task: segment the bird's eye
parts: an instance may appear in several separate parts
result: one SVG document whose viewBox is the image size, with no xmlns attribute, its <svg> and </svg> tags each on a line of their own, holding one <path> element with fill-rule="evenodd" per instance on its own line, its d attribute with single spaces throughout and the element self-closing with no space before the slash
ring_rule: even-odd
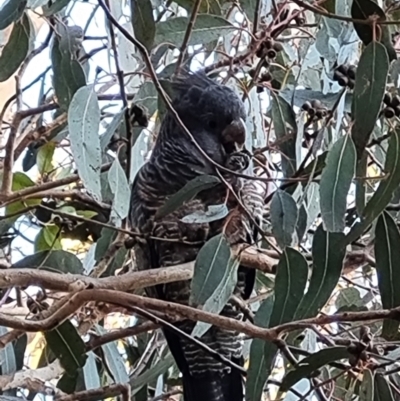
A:
<svg viewBox="0 0 400 401">
<path fill-rule="evenodd" d="M 217 122 L 214 120 L 210 120 L 208 123 L 209 128 L 214 129 L 217 127 Z"/>
</svg>

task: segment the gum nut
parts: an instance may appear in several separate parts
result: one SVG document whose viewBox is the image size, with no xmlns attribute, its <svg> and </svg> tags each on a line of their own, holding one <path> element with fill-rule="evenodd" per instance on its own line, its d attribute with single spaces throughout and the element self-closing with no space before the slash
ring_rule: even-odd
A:
<svg viewBox="0 0 400 401">
<path fill-rule="evenodd" d="M 384 116 L 389 119 L 394 117 L 395 115 L 395 110 L 393 108 L 389 107 L 388 107 L 384 109 Z"/>
<path fill-rule="evenodd" d="M 392 98 L 390 93 L 385 93 L 383 101 L 386 105 L 390 105 L 392 101 Z"/>
</svg>

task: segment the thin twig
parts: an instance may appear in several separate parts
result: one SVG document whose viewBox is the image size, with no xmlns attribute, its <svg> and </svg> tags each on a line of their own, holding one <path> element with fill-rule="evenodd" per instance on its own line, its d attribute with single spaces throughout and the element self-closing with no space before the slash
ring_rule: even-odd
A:
<svg viewBox="0 0 400 401">
<path fill-rule="evenodd" d="M 196 0 L 196 2 L 194 3 L 192 11 L 189 22 L 187 26 L 183 41 L 180 50 L 179 56 L 177 62 L 175 74 L 178 75 L 180 72 L 181 66 L 185 55 L 187 50 L 187 48 L 191 35 L 201 4 L 202 0 Z"/>
</svg>

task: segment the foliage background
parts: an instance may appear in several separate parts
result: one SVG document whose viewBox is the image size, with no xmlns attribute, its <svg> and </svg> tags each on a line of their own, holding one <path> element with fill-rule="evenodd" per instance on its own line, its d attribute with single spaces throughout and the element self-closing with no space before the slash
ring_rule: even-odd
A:
<svg viewBox="0 0 400 401">
<path fill-rule="evenodd" d="M 256 289 L 247 306 L 254 322 L 245 329 L 246 401 L 265 399 L 306 400 L 400 399 L 398 332 L 400 297 L 396 287 L 399 271 L 400 133 L 397 127 L 400 112 L 397 20 L 400 6 L 397 1 L 347 0 L 306 1 L 298 0 L 245 0 L 241 1 L 193 0 L 97 0 L 9 0 L 0 7 L 0 110 L 1 194 L 0 242 L 1 248 L 0 293 L 0 400 L 31 399 L 89 399 L 180 400 L 179 375 L 163 339 L 154 310 L 167 319 L 165 305 L 148 303 L 127 293 L 142 294 L 144 286 L 165 280 L 165 275 L 139 276 L 130 258 L 132 231 L 126 222 L 132 180 L 150 152 L 162 118 L 168 106 L 169 79 L 182 65 L 192 70 L 203 68 L 213 77 L 234 88 L 243 98 L 247 109 L 248 146 L 269 187 L 263 224 L 263 239 L 245 254 L 247 263 L 258 269 Z M 217 266 L 226 275 L 232 253 L 211 240 L 196 262 L 197 270 L 209 266 L 206 256 L 216 254 Z M 170 279 L 185 279 L 193 275 L 193 265 L 169 270 Z M 208 298 L 221 289 L 217 273 L 207 282 Z M 221 206 L 202 219 L 222 217 L 226 210 Z M 184 192 L 170 207 L 178 207 L 190 194 Z M 215 311 L 209 301 L 202 310 Z M 229 293 L 231 282 L 223 282 Z"/>
</svg>

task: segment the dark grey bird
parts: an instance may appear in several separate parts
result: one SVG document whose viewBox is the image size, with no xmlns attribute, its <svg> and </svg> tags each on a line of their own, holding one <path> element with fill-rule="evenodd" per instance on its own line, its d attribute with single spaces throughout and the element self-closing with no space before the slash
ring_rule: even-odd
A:
<svg viewBox="0 0 400 401">
<path fill-rule="evenodd" d="M 150 239 L 140 240 L 134 250 L 137 269 L 147 269 L 180 264 L 195 260 L 202 245 L 210 238 L 224 231 L 230 244 L 254 242 L 254 220 L 260 220 L 264 205 L 265 187 L 252 180 L 247 181 L 225 172 L 224 177 L 238 192 L 242 200 L 241 205 L 232 197 L 228 204 L 230 214 L 225 218 L 210 223 L 188 224 L 180 220 L 185 216 L 195 212 L 204 212 L 208 205 L 222 204 L 227 199 L 227 188 L 221 183 L 218 188 L 204 191 L 172 213 L 160 219 L 153 218 L 157 211 L 168 199 L 190 181 L 201 175 L 216 175 L 216 168 L 195 145 L 171 113 L 167 112 L 162 122 L 150 159 L 139 171 L 133 183 L 130 216 L 132 228 L 153 237 L 178 240 L 174 242 Z M 246 133 L 244 122 L 246 115 L 243 102 L 233 90 L 210 79 L 203 73 L 181 75 L 174 83 L 173 106 L 182 121 L 202 149 L 214 162 L 230 168 L 243 169 L 247 163 L 241 164 Z M 170 349 L 182 374 L 184 401 L 244 401 L 243 379 L 240 371 L 216 359 L 192 342 L 165 328 L 164 333 Z M 200 338 L 206 345 L 238 365 L 243 365 L 242 344 L 238 333 L 213 326 Z M 190 293 L 190 282 L 176 282 L 150 288 L 147 292 L 149 296 L 172 302 L 188 304 Z M 256 271 L 240 266 L 234 296 L 247 300 L 252 292 Z M 242 320 L 242 313 L 235 303 L 229 301 L 220 315 Z M 190 335 L 195 323 L 184 320 L 175 325 Z"/>
</svg>

